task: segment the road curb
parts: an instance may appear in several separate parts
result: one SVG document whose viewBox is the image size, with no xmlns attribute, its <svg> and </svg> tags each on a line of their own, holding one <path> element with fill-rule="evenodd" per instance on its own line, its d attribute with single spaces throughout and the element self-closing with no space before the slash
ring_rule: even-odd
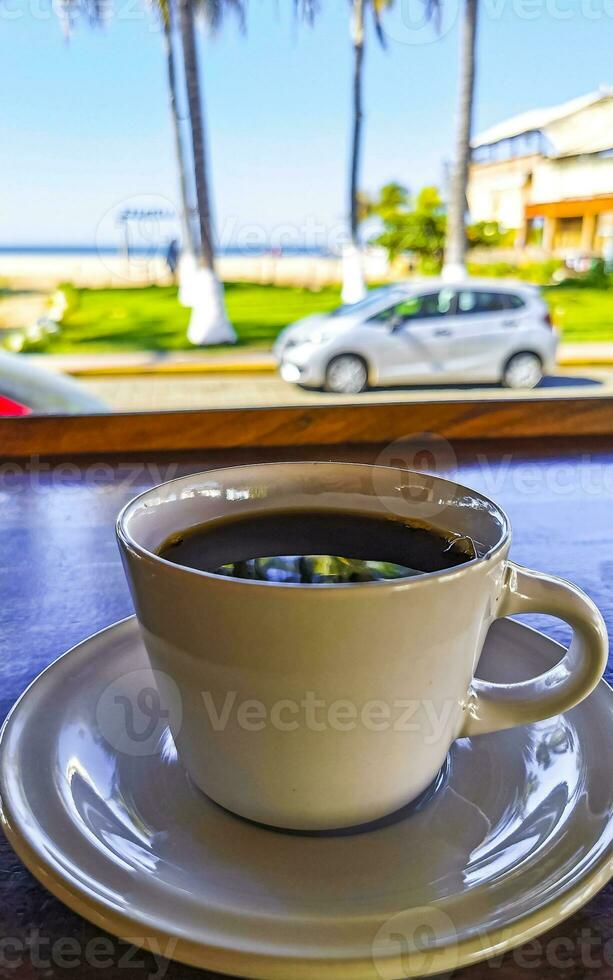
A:
<svg viewBox="0 0 613 980">
<path fill-rule="evenodd" d="M 190 362 L 173 364 L 127 365 L 113 365 L 98 367 L 92 367 L 88 366 L 70 369 L 68 373 L 75 377 L 98 376 L 127 376 L 204 374 L 237 373 L 273 373 L 276 369 L 275 363 L 239 363 L 222 362 L 218 364 Z"/>
<path fill-rule="evenodd" d="M 168 376 L 180 375 L 235 374 L 273 374 L 276 370 L 276 363 L 272 355 L 250 358 L 192 358 L 183 360 L 154 355 L 139 363 L 138 359 L 130 360 L 134 355 L 125 354 L 117 357 L 125 356 L 127 363 L 122 363 L 120 359 L 99 357 L 92 355 L 81 357 L 70 355 L 19 355 L 33 359 L 33 363 L 77 377 L 113 377 L 160 375 Z M 562 353 L 558 359 L 558 366 L 564 368 L 613 367 L 613 352 L 606 356 L 594 354 L 581 356 L 574 353 L 566 356 Z"/>
<path fill-rule="evenodd" d="M 74 377 L 109 376 L 186 375 L 200 375 L 226 373 L 264 374 L 276 372 L 276 363 L 272 361 L 257 363 L 234 363 L 226 362 L 217 364 L 189 362 L 185 363 L 133 366 L 82 367 L 68 371 Z M 558 366 L 564 368 L 613 367 L 613 358 L 603 359 L 570 357 L 558 359 Z"/>
<path fill-rule="evenodd" d="M 207 359 L 191 358 L 185 360 L 152 355 L 150 359 L 145 356 L 141 362 L 133 355 L 127 354 L 107 359 L 93 355 L 86 355 L 82 357 L 71 355 L 19 355 L 27 358 L 39 366 L 76 377 L 134 376 L 163 375 L 245 373 L 273 373 L 276 369 L 276 363 L 272 355 L 247 359 L 237 358 L 212 357 Z"/>
<path fill-rule="evenodd" d="M 613 366 L 613 357 L 609 357 L 599 358 L 586 356 L 585 358 L 574 356 L 566 358 L 562 356 L 558 358 L 557 365 L 561 367 L 609 367 Z"/>
</svg>

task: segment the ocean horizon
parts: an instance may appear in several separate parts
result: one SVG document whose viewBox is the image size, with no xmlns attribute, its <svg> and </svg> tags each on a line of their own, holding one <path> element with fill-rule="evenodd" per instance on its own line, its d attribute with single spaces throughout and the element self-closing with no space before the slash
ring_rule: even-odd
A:
<svg viewBox="0 0 613 980">
<path fill-rule="evenodd" d="M 93 255 L 116 256 L 124 256 L 124 248 L 114 245 L 87 245 L 81 244 L 59 245 L 38 245 L 34 244 L 16 245 L 5 244 L 0 246 L 0 255 L 28 255 L 89 256 Z M 259 246 L 229 246 L 218 249 L 218 255 L 243 255 L 254 256 L 271 254 L 273 248 L 266 248 Z M 328 251 L 322 248 L 303 246 L 288 246 L 282 248 L 277 254 L 303 256 L 303 255 L 322 256 L 331 255 Z M 165 255 L 165 245 L 161 245 L 155 249 L 144 247 L 134 246 L 130 248 L 130 255 L 156 257 Z"/>
</svg>

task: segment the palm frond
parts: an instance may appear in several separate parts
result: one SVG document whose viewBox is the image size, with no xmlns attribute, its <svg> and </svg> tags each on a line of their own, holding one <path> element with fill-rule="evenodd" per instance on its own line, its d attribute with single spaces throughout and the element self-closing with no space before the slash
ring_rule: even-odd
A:
<svg viewBox="0 0 613 980">
<path fill-rule="evenodd" d="M 432 22 L 437 33 L 439 33 L 441 29 L 442 7 L 442 0 L 423 0 L 427 22 Z"/>
<path fill-rule="evenodd" d="M 171 21 L 171 10 L 170 8 L 171 0 L 146 0 L 146 5 L 152 12 L 158 16 L 162 24 L 165 28 L 169 28 Z"/>
<path fill-rule="evenodd" d="M 195 0 L 195 6 L 197 11 L 203 18 L 209 29 L 213 34 L 218 32 L 221 28 L 227 14 L 232 14 L 237 18 L 240 30 L 245 32 L 246 26 L 246 4 L 245 0 Z"/>
<path fill-rule="evenodd" d="M 304 19 L 307 23 L 312 24 L 320 8 L 319 0 L 294 0 L 294 9 L 296 14 Z"/>
<path fill-rule="evenodd" d="M 111 0 L 81 0 L 80 4 L 84 15 L 91 24 L 104 24 L 109 20 L 112 12 L 112 4 Z"/>
<path fill-rule="evenodd" d="M 381 47 L 386 48 L 387 46 L 387 41 L 381 21 L 381 16 L 384 10 L 390 6 L 393 0 L 371 0 L 371 8 L 375 33 Z"/>
<path fill-rule="evenodd" d="M 85 19 L 90 25 L 102 26 L 108 21 L 111 11 L 111 0 L 56 0 L 53 6 L 62 27 L 63 32 L 67 40 L 69 40 L 76 24 L 79 19 Z"/>
</svg>

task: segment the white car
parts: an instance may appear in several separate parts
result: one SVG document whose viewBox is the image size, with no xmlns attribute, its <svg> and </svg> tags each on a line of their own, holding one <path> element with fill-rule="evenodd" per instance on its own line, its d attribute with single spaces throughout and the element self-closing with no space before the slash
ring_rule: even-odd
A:
<svg viewBox="0 0 613 980">
<path fill-rule="evenodd" d="M 515 388 L 533 388 L 555 365 L 558 337 L 538 287 L 509 281 L 468 279 L 454 284 L 440 278 L 402 283 L 373 290 L 359 303 L 343 306 L 330 313 L 311 316 L 290 325 L 279 336 L 273 348 L 283 380 L 305 386 L 323 388 L 331 392 L 355 394 L 369 387 L 402 384 L 492 382 Z"/>
<path fill-rule="evenodd" d="M 16 354 L 0 350 L 0 415 L 26 415 L 32 412 L 38 414 L 64 414 L 105 413 L 109 411 L 109 407 L 100 399 L 88 391 L 84 386 L 63 374 L 40 366 L 44 361 L 44 355 Z"/>
</svg>

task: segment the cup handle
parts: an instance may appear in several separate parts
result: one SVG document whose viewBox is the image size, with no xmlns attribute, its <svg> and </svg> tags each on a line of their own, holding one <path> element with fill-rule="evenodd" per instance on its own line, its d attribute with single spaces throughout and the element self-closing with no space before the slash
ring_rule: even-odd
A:
<svg viewBox="0 0 613 980">
<path fill-rule="evenodd" d="M 511 684 L 492 683 L 475 678 L 464 706 L 466 715 L 460 737 L 468 736 L 501 730 L 542 720 L 568 710 L 580 702 L 595 688 L 606 666 L 608 651 L 606 626 L 598 609 L 586 594 L 570 582 L 542 573 L 527 569 L 507 560 L 502 592 L 495 615 L 499 618 L 518 613 L 535 612 L 550 614 L 566 621 L 573 629 L 572 642 L 566 654 L 558 664 L 535 678 Z"/>
</svg>

